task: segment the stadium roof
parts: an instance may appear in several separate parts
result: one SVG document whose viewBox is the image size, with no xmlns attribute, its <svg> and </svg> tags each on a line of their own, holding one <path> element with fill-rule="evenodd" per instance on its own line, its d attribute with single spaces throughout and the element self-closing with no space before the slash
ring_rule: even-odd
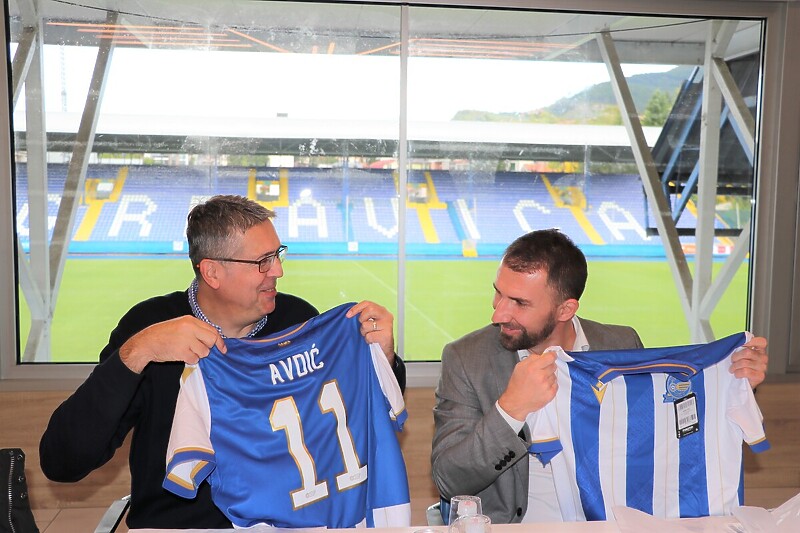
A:
<svg viewBox="0 0 800 533">
<path fill-rule="evenodd" d="M 399 55 L 399 3 L 215 2 L 144 0 L 82 0 L 82 2 L 48 2 L 44 38 L 48 44 L 95 46 L 112 39 L 116 47 L 221 50 L 269 53 Z M 518 10 L 473 7 L 458 9 L 414 6 L 409 21 L 410 56 L 603 62 L 595 41 L 599 31 L 611 32 L 621 63 L 703 64 L 707 31 L 706 19 L 695 18 L 561 12 L 538 12 L 535 17 L 521 17 Z M 140 116 L 111 116 L 100 114 L 93 150 L 100 152 L 152 152 L 278 154 L 358 155 L 381 157 L 397 155 L 398 123 L 345 120 L 307 121 L 289 118 L 249 119 L 180 118 L 163 130 L 162 121 Z M 584 160 L 586 147 L 591 147 L 591 161 L 633 162 L 629 138 L 621 127 L 499 123 L 450 121 L 441 123 L 412 123 L 407 127 L 414 155 L 422 157 L 478 157 L 532 160 Z M 760 49 L 761 21 L 738 21 L 725 57 L 737 57 Z M 70 151 L 77 127 L 77 115 L 52 116 L 48 113 L 48 149 Z M 18 34 L 23 20 L 31 18 L 29 0 L 10 1 L 11 35 Z M 659 130 L 645 128 L 646 143 L 653 147 Z M 25 132 L 24 117 L 15 116 L 15 131 Z M 117 25 L 107 23 L 108 11 L 120 13 Z M 26 146 L 22 132 L 16 139 L 18 150 Z"/>
<path fill-rule="evenodd" d="M 396 157 L 399 123 L 390 121 L 346 120 L 324 120 L 280 118 L 265 119 L 218 117 L 184 117 L 171 121 L 140 115 L 113 115 L 101 114 L 98 120 L 97 131 L 93 149 L 98 152 L 210 153 L 235 154 L 338 155 L 357 155 L 369 157 Z M 451 121 L 447 122 L 409 122 L 408 135 L 415 157 L 479 157 L 525 160 L 583 160 L 585 147 L 592 147 L 592 161 L 633 161 L 630 149 L 630 141 L 623 126 L 608 126 Z M 80 119 L 79 113 L 49 113 L 47 119 L 48 139 L 52 151 L 71 151 Z M 654 146 L 661 128 L 644 128 L 648 144 Z M 14 127 L 17 132 L 25 132 L 25 113 L 16 113 Z M 16 149 L 25 149 L 24 134 L 18 133 Z"/>
<path fill-rule="evenodd" d="M 117 47 L 193 48 L 285 53 L 381 54 L 399 55 L 399 2 L 382 4 L 282 2 L 205 2 L 146 0 L 83 0 L 79 2 L 48 2 L 45 43 L 88 46 L 113 37 Z M 472 57 L 603 62 L 594 41 L 597 32 L 608 31 L 613 35 L 622 63 L 702 64 L 707 30 L 702 18 L 559 12 L 540 12 L 534 17 L 520 17 L 518 10 L 473 8 L 449 9 L 438 7 L 413 7 L 410 25 L 410 55 L 438 57 Z M 757 51 L 761 38 L 761 21 L 743 21 L 739 23 L 726 53 L 727 59 Z M 8 4 L 12 26 L 28 16 L 28 0 L 13 0 Z M 120 12 L 120 22 L 112 28 L 105 24 L 107 11 Z M 311 24 L 315 32 L 303 32 Z M 447 36 L 442 35 L 443 26 L 447 28 Z"/>
</svg>

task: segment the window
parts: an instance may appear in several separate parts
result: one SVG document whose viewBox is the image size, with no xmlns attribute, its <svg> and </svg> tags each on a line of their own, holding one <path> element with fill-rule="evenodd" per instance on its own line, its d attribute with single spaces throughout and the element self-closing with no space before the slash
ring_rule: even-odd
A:
<svg viewBox="0 0 800 533">
<path fill-rule="evenodd" d="M 437 361 L 444 344 L 490 322 L 493 275 L 505 245 L 529 229 L 560 227 L 582 247 L 590 262 L 590 279 L 579 314 L 595 320 L 635 325 L 649 347 L 707 339 L 748 328 L 753 205 L 756 199 L 765 25 L 763 17 L 659 16 L 459 7 L 380 4 L 234 1 L 221 13 L 205 14 L 160 3 L 114 13 L 92 4 L 45 3 L 40 34 L 13 1 L 10 7 L 10 53 L 12 58 L 13 98 L 15 235 L 18 257 L 19 358 L 22 363 L 93 362 L 120 316 L 133 304 L 149 296 L 186 288 L 192 277 L 184 236 L 185 216 L 192 205 L 215 193 L 243 194 L 278 211 L 275 227 L 290 252 L 280 289 L 304 297 L 323 311 L 345 301 L 377 300 L 395 313 L 399 349 L 407 361 Z M 714 108 L 720 129 L 699 127 L 704 105 Z M 713 51 L 705 50 L 710 34 L 726 44 Z"/>
</svg>

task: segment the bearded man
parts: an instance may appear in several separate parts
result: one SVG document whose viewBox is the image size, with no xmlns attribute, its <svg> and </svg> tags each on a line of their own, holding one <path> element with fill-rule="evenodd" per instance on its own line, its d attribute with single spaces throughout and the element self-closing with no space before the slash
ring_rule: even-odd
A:
<svg viewBox="0 0 800 533">
<path fill-rule="evenodd" d="M 482 501 L 482 510 L 494 523 L 549 522 L 562 520 L 550 466 L 544 466 L 527 453 L 531 435 L 525 422 L 527 415 L 539 410 L 554 398 L 557 390 L 555 351 L 545 352 L 551 345 L 574 351 L 638 349 L 644 346 L 635 330 L 627 326 L 606 325 L 576 316 L 588 274 L 585 256 L 569 237 L 557 230 L 537 230 L 519 237 L 506 249 L 495 278 L 492 323 L 445 346 L 434 411 L 435 430 L 432 449 L 432 474 L 441 496 L 447 501 L 454 495 L 478 495 Z M 768 361 L 765 337 L 755 337 L 732 357 L 731 370 L 736 377 L 748 379 L 752 388 L 764 380 Z"/>
</svg>

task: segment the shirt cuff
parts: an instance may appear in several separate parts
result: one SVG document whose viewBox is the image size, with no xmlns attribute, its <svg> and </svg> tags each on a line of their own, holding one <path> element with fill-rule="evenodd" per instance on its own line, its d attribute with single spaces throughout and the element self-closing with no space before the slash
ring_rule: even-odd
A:
<svg viewBox="0 0 800 533">
<path fill-rule="evenodd" d="M 503 410 L 500 406 L 499 401 L 495 401 L 495 405 L 497 409 L 500 414 L 508 424 L 514 431 L 515 433 L 519 433 L 523 428 L 525 424 L 525 421 L 520 421 L 514 418 Z"/>
</svg>

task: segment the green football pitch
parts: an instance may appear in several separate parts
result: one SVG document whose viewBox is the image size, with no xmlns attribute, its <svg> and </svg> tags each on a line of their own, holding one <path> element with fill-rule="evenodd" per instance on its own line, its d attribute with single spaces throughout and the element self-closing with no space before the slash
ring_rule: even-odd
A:
<svg viewBox="0 0 800 533">
<path fill-rule="evenodd" d="M 302 296 L 322 311 L 345 302 L 369 299 L 384 305 L 396 315 L 395 328 L 399 323 L 399 301 L 403 306 L 404 331 L 402 353 L 408 361 L 439 360 L 443 345 L 490 322 L 496 260 L 407 260 L 404 295 L 398 298 L 398 262 L 389 260 L 329 260 L 292 258 L 284 264 L 285 275 L 278 283 L 279 290 Z M 186 288 L 194 275 L 187 259 L 71 259 L 67 262 L 52 324 L 52 360 L 56 362 L 97 362 L 97 356 L 120 317 L 135 303 L 148 297 Z M 646 347 L 689 343 L 689 332 L 667 264 L 662 261 L 589 261 L 589 280 L 579 313 L 583 317 L 605 322 L 632 325 L 638 330 Z M 747 263 L 743 263 L 710 320 L 717 338 L 746 329 L 747 284 Z M 30 321 L 28 310 L 21 293 L 20 315 L 21 345 L 25 345 Z"/>
</svg>

